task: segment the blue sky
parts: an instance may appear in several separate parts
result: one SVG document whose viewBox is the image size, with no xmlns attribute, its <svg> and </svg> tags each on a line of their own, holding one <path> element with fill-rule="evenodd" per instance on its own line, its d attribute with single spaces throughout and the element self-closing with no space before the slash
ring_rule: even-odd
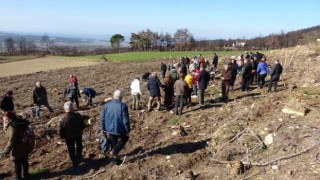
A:
<svg viewBox="0 0 320 180">
<path fill-rule="evenodd" d="M 250 38 L 260 35 L 267 35 L 274 32 L 289 31 L 314 26 L 320 24 L 320 0 L 266 0 L 262 1 L 256 0 L 156 0 L 64 0 L 0 0 L 0 31 L 11 32 L 25 32 L 30 34 L 39 33 L 78 35 L 111 35 L 117 33 L 129 36 L 131 32 L 136 32 L 148 28 L 154 31 L 174 33 L 177 28 L 188 28 L 197 39 L 234 38 L 241 37 Z"/>
</svg>

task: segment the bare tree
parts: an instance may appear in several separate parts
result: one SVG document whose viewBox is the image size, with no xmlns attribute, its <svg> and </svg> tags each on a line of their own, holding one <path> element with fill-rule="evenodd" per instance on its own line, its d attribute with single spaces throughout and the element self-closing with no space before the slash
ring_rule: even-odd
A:
<svg viewBox="0 0 320 180">
<path fill-rule="evenodd" d="M 177 46 L 179 50 L 179 51 L 184 50 L 186 50 L 187 43 L 189 42 L 191 37 L 193 36 L 189 31 L 187 28 L 183 28 L 181 29 L 177 29 L 177 30 L 174 35 L 174 39 L 176 43 L 175 46 Z"/>
<path fill-rule="evenodd" d="M 5 45 L 8 53 L 11 53 L 15 51 L 15 44 L 14 46 L 15 43 L 13 39 L 14 38 L 8 37 L 10 38 L 6 38 L 5 41 Z"/>
<path fill-rule="evenodd" d="M 19 47 L 20 53 L 23 53 L 27 51 L 27 45 L 26 38 L 22 37 L 19 41 Z"/>
<path fill-rule="evenodd" d="M 50 38 L 48 34 L 47 36 L 46 32 L 42 37 L 42 42 L 45 43 L 47 53 L 49 50 L 49 40 Z"/>
</svg>

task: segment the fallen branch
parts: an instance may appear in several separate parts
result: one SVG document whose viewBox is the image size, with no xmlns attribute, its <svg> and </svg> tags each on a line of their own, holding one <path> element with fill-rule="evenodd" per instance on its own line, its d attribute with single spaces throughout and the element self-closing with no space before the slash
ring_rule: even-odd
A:
<svg viewBox="0 0 320 180">
<path fill-rule="evenodd" d="M 226 142 L 222 145 L 221 146 L 219 149 L 220 151 L 222 149 L 233 142 L 237 139 L 243 134 L 247 132 L 248 129 L 245 129 L 241 131 L 233 137 L 233 138 Z"/>
<path fill-rule="evenodd" d="M 292 155 L 283 156 L 268 162 L 257 163 L 243 162 L 243 164 L 248 165 L 248 164 L 254 166 L 267 166 L 276 162 L 283 160 L 292 158 L 303 154 L 308 152 L 309 151 L 313 149 L 319 145 L 320 145 L 320 142 L 317 143 L 308 148 L 297 153 L 291 154 Z"/>
<path fill-rule="evenodd" d="M 119 165 L 122 166 L 123 165 L 125 161 L 127 156 L 125 156 L 121 164 Z"/>
<path fill-rule="evenodd" d="M 85 179 L 92 179 L 96 176 L 106 171 L 106 169 L 102 169 L 100 170 L 96 173 L 90 176 L 84 177 L 82 178 Z"/>
</svg>

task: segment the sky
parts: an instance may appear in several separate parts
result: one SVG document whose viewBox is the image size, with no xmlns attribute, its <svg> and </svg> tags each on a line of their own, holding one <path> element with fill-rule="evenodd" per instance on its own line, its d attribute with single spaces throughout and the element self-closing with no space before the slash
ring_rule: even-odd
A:
<svg viewBox="0 0 320 180">
<path fill-rule="evenodd" d="M 148 28 L 153 31 L 174 33 L 179 28 L 187 28 L 193 34 L 196 39 L 241 38 L 250 38 L 262 35 L 262 36 L 280 32 L 282 29 L 286 32 L 303 28 L 315 26 L 320 24 L 320 0 L 228 0 L 0 0 L 0 32 L 15 32 L 33 34 L 58 34 L 63 35 L 108 36 L 119 33 L 125 36 L 130 36 L 131 32 L 138 32 Z"/>
</svg>

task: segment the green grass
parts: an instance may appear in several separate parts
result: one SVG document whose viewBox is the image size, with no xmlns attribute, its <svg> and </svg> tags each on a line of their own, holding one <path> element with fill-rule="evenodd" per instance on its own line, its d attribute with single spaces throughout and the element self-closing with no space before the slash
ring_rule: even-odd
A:
<svg viewBox="0 0 320 180">
<path fill-rule="evenodd" d="M 26 60 L 33 59 L 37 58 L 37 56 L 31 55 L 23 55 L 19 56 L 0 56 L 0 62 L 3 61 L 15 61 Z"/>
<path fill-rule="evenodd" d="M 32 176 L 37 176 L 44 175 L 50 173 L 50 170 L 46 168 L 38 168 L 34 170 L 30 173 Z"/>
<path fill-rule="evenodd" d="M 212 57 L 214 52 L 216 52 L 218 56 L 223 56 L 228 55 L 232 56 L 233 55 L 239 55 L 245 52 L 243 51 L 202 51 L 204 52 L 198 51 L 172 51 L 168 52 L 128 52 L 122 53 L 108 54 L 104 54 L 105 58 L 111 61 L 142 61 L 154 59 L 158 59 L 175 58 L 177 59 L 183 56 L 187 56 L 190 58 L 192 58 L 200 53 L 201 54 L 206 58 L 208 58 L 211 60 Z M 93 59 L 103 59 L 103 55 L 98 55 L 94 56 L 82 56 L 82 58 Z"/>
<path fill-rule="evenodd" d="M 170 125 L 177 125 L 179 121 L 179 119 L 175 117 L 174 117 L 170 119 L 169 118 L 168 123 Z"/>
</svg>

